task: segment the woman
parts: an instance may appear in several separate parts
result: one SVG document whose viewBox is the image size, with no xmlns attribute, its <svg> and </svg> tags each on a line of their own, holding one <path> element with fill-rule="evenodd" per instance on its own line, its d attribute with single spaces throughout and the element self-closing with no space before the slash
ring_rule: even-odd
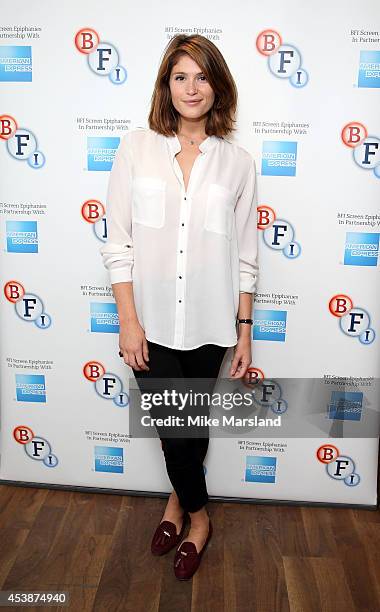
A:
<svg viewBox="0 0 380 612">
<path fill-rule="evenodd" d="M 109 181 L 107 200 L 107 242 L 100 250 L 105 266 L 109 271 L 120 322 L 119 354 L 133 370 L 141 390 L 149 389 L 149 378 L 204 379 L 211 394 L 228 346 L 235 348 L 229 374 L 231 378 L 243 378 L 252 360 L 251 349 L 252 302 L 258 275 L 257 248 L 256 171 L 254 160 L 245 149 L 223 138 L 232 132 L 237 103 L 236 85 L 221 53 L 211 41 L 200 35 L 179 35 L 172 38 L 165 51 L 158 73 L 152 98 L 148 129 L 135 129 L 123 136 L 115 157 Z M 169 438 L 164 436 L 164 430 L 157 428 L 161 440 L 168 476 L 173 486 L 165 511 L 153 537 L 151 548 L 153 555 L 166 553 L 181 541 L 187 518 L 191 521 L 190 531 L 175 552 L 174 571 L 177 578 L 188 579 L 195 573 L 212 533 L 212 525 L 205 507 L 208 499 L 203 464 L 209 442 L 208 437 Z"/>
</svg>

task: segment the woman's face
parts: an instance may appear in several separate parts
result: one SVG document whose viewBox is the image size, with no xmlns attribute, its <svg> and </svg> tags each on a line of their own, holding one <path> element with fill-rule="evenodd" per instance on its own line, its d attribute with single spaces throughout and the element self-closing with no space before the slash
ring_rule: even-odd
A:
<svg viewBox="0 0 380 612">
<path fill-rule="evenodd" d="M 215 94 L 206 77 L 197 63 L 188 54 L 183 54 L 172 68 L 169 83 L 172 98 L 172 102 L 174 107 L 180 115 L 187 119 L 199 119 L 209 112 L 214 102 Z"/>
</svg>

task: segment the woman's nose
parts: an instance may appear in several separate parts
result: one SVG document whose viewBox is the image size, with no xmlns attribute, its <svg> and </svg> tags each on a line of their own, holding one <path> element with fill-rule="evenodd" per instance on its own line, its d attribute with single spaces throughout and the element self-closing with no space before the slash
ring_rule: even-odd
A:
<svg viewBox="0 0 380 612">
<path fill-rule="evenodd" d="M 197 91 L 195 82 L 189 81 L 187 87 L 187 93 L 189 94 L 196 93 L 196 91 Z"/>
</svg>

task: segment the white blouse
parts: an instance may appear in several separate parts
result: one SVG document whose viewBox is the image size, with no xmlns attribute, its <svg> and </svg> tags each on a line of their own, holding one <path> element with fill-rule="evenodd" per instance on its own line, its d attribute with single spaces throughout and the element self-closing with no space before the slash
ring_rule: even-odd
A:
<svg viewBox="0 0 380 612">
<path fill-rule="evenodd" d="M 175 156 L 182 148 L 177 136 L 163 136 L 150 129 L 136 128 L 124 135 L 116 152 L 109 179 L 106 207 L 107 242 L 100 248 L 104 266 L 109 272 L 111 284 L 132 281 L 135 306 L 139 321 L 150 341 L 177 349 L 188 350 L 210 343 L 229 347 L 237 344 L 237 330 L 236 319 L 239 303 L 239 292 L 254 293 L 258 277 L 257 250 L 258 239 L 257 216 L 256 166 L 253 158 L 245 149 L 222 138 L 210 135 L 198 146 L 201 152 L 195 160 L 186 192 L 180 166 Z"/>
</svg>

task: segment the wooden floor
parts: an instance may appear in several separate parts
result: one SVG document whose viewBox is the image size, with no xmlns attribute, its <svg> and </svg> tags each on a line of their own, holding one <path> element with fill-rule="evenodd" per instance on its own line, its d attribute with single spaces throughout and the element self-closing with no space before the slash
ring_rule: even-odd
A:
<svg viewBox="0 0 380 612">
<path fill-rule="evenodd" d="M 162 515 L 167 500 L 158 498 L 87 493 L 2 485 L 0 489 L 0 577 L 2 590 L 67 590 L 70 594 L 70 607 L 48 609 L 84 611 L 93 610 L 148 612 L 286 612 L 380 612 L 380 516 L 377 510 L 209 502 L 208 510 L 214 524 L 214 534 L 200 567 L 191 581 L 179 582 L 172 572 L 174 549 L 162 557 L 153 557 L 150 552 L 151 536 Z M 29 607 L 25 610 L 42 610 L 37 607 Z"/>
</svg>

